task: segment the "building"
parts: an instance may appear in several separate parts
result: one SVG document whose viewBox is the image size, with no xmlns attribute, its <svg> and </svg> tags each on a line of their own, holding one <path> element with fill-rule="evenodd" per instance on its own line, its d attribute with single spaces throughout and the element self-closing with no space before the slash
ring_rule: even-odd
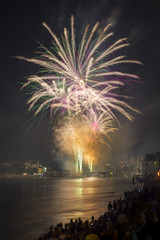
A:
<svg viewBox="0 0 160 240">
<path fill-rule="evenodd" d="M 37 173 L 42 174 L 47 172 L 47 167 L 42 166 L 39 162 L 40 161 L 35 162 L 29 161 L 31 162 L 25 162 L 25 168 L 26 170 L 31 169 L 37 169 Z"/>
<path fill-rule="evenodd" d="M 34 168 L 38 169 L 40 165 L 39 162 L 40 161 L 35 162 L 31 161 L 23 163 L 25 164 L 25 168 L 27 169 L 31 169 Z"/>
<path fill-rule="evenodd" d="M 155 152 L 157 153 L 150 153 L 145 155 L 144 158 L 143 170 L 143 174 L 145 177 L 149 175 L 157 175 L 157 173 L 160 169 L 160 152 Z"/>
<path fill-rule="evenodd" d="M 135 175 L 143 176 L 144 174 L 144 165 L 145 157 L 143 156 L 139 156 L 141 157 L 138 157 L 136 162 L 135 165 Z"/>
</svg>

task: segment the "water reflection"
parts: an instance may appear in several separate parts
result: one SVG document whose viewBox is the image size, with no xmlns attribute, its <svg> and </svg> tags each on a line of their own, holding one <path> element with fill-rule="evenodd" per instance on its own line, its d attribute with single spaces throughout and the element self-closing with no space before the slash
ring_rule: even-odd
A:
<svg viewBox="0 0 160 240">
<path fill-rule="evenodd" d="M 40 235 L 41 232 L 50 225 L 55 225 L 60 222 L 64 223 L 69 222 L 70 218 L 81 218 L 84 220 L 91 217 L 93 214 L 96 218 L 105 211 L 106 211 L 109 200 L 113 201 L 113 200 L 123 196 L 124 191 L 133 188 L 131 181 L 126 179 L 98 178 L 92 177 L 94 178 L 79 178 L 75 179 L 51 178 L 43 178 L 39 179 L 35 178 L 25 179 L 0 179 L 0 191 L 4 193 L 0 199 L 1 215 L 1 219 L 3 219 L 1 232 L 7 231 L 8 236 L 4 239 L 23 240 L 32 239 Z M 10 226 L 10 231 L 8 231 L 8 226 Z M 137 187 L 141 187 L 139 184 Z"/>
</svg>

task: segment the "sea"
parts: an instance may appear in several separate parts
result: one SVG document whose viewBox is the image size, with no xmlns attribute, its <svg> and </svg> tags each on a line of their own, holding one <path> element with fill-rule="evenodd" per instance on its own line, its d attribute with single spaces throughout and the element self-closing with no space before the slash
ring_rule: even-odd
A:
<svg viewBox="0 0 160 240">
<path fill-rule="evenodd" d="M 41 234 L 48 231 L 50 225 L 56 226 L 60 221 L 64 224 L 69 222 L 72 217 L 73 220 L 80 218 L 83 220 L 90 220 L 92 216 L 98 217 L 106 211 L 108 206 L 108 202 L 121 198 L 124 199 L 124 191 L 131 191 L 137 188 L 141 190 L 144 184 L 136 182 L 133 187 L 131 178 L 113 178 L 115 177 L 107 178 L 90 177 L 78 178 L 60 178 L 36 177 L 18 176 L 16 177 L 0 177 L 0 239 L 9 240 L 37 240 Z"/>
</svg>

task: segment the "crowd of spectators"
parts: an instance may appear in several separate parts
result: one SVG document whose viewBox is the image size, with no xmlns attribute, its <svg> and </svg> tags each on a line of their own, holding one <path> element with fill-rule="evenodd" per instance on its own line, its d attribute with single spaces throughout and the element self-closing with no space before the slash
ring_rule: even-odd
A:
<svg viewBox="0 0 160 240">
<path fill-rule="evenodd" d="M 143 240 L 149 239 L 156 240 L 160 239 L 159 235 L 160 223 L 160 181 L 156 179 L 149 179 L 145 181 L 145 182 L 142 190 L 135 189 L 132 191 L 126 191 L 124 194 L 124 199 L 119 198 L 119 199 L 112 201 L 114 202 L 109 201 L 108 206 L 108 210 L 102 216 L 101 214 L 97 220 L 93 215 L 90 220 L 82 221 L 82 219 L 70 219 L 70 222 L 64 225 L 61 222 L 54 227 L 50 225 L 48 233 L 44 233 L 38 240 L 101 240 L 132 240 Z"/>
</svg>

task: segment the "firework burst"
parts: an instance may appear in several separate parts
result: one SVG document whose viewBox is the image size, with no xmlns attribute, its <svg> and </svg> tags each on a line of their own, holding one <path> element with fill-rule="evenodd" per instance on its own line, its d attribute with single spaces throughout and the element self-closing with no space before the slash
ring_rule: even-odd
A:
<svg viewBox="0 0 160 240">
<path fill-rule="evenodd" d="M 117 51 L 129 45 L 124 38 L 118 40 L 106 48 L 106 41 L 114 34 L 109 31 L 111 24 L 108 24 L 101 32 L 101 34 L 95 39 L 99 25 L 99 21 L 89 32 L 89 25 L 86 26 L 80 44 L 76 44 L 74 24 L 74 17 L 71 15 L 71 33 L 65 28 L 60 40 L 44 22 L 43 25 L 52 36 L 52 45 L 49 50 L 40 44 L 42 51 L 38 52 L 38 58 L 33 58 L 17 57 L 21 59 L 37 64 L 43 68 L 39 74 L 30 76 L 27 81 L 21 88 L 26 89 L 33 93 L 27 103 L 30 105 L 28 110 L 35 109 L 35 116 L 42 111 L 49 110 L 52 118 L 57 114 L 64 118 L 70 119 L 58 129 L 58 135 L 68 152 L 75 147 L 75 152 L 81 152 L 81 157 L 87 152 L 86 149 L 93 149 L 93 146 L 101 144 L 110 147 L 108 141 L 111 142 L 110 133 L 115 131 L 115 127 L 119 122 L 116 116 L 116 111 L 120 113 L 130 120 L 134 119 L 129 112 L 132 111 L 139 112 L 126 103 L 123 99 L 128 98 L 117 94 L 120 88 L 130 81 L 138 81 L 139 77 L 136 75 L 115 70 L 115 68 L 121 64 L 131 63 L 142 64 L 138 61 L 132 60 L 127 60 L 124 55 L 119 56 L 115 56 Z M 63 136 L 65 140 L 63 142 L 60 136 Z M 83 140 L 80 140 L 80 135 L 83 135 Z M 67 147 L 67 142 L 72 143 Z M 102 47 L 106 49 L 101 51 Z M 89 141 L 87 136 L 90 136 Z"/>
<path fill-rule="evenodd" d="M 34 89 L 32 97 L 29 99 L 28 104 L 30 105 L 29 110 L 30 110 L 34 107 L 36 108 L 35 115 L 37 114 L 45 108 L 55 112 L 59 109 L 65 109 L 68 114 L 76 114 L 80 112 L 84 109 L 87 111 L 89 109 L 97 109 L 98 112 L 102 112 L 115 118 L 114 109 L 125 115 L 128 119 L 132 120 L 132 116 L 125 109 L 136 110 L 123 101 L 118 100 L 117 89 L 128 81 L 132 81 L 138 79 L 137 75 L 130 74 L 123 72 L 112 70 L 113 66 L 125 63 L 140 63 L 139 61 L 131 60 L 126 60 L 124 56 L 112 57 L 114 52 L 129 45 L 126 41 L 126 38 L 120 39 L 114 43 L 104 51 L 100 53 L 99 49 L 106 40 L 114 34 L 109 32 L 110 24 L 105 27 L 99 37 L 93 42 L 93 37 L 98 27 L 99 23 L 97 22 L 89 34 L 89 26 L 86 27 L 80 44 L 77 48 L 75 42 L 74 19 L 72 15 L 71 20 L 71 35 L 69 38 L 69 31 L 65 28 L 60 40 L 56 36 L 44 22 L 43 25 L 49 32 L 53 39 L 52 46 L 50 50 L 41 45 L 43 52 L 39 52 L 39 58 L 33 58 L 17 57 L 39 65 L 43 67 L 42 74 L 30 76 L 22 88 L 29 86 Z"/>
<path fill-rule="evenodd" d="M 84 116 L 74 119 L 68 118 L 65 122 L 60 124 L 54 131 L 56 138 L 56 144 L 62 151 L 74 156 L 76 169 L 76 172 L 82 171 L 82 165 L 84 164 L 92 171 L 93 164 L 96 160 L 95 156 L 99 156 L 102 149 L 110 150 L 112 140 L 111 139 L 110 135 L 117 129 L 113 127 L 113 120 L 109 118 L 102 114 L 98 116 L 94 113 L 88 118 Z M 83 159 L 83 164 L 81 163 Z"/>
</svg>

